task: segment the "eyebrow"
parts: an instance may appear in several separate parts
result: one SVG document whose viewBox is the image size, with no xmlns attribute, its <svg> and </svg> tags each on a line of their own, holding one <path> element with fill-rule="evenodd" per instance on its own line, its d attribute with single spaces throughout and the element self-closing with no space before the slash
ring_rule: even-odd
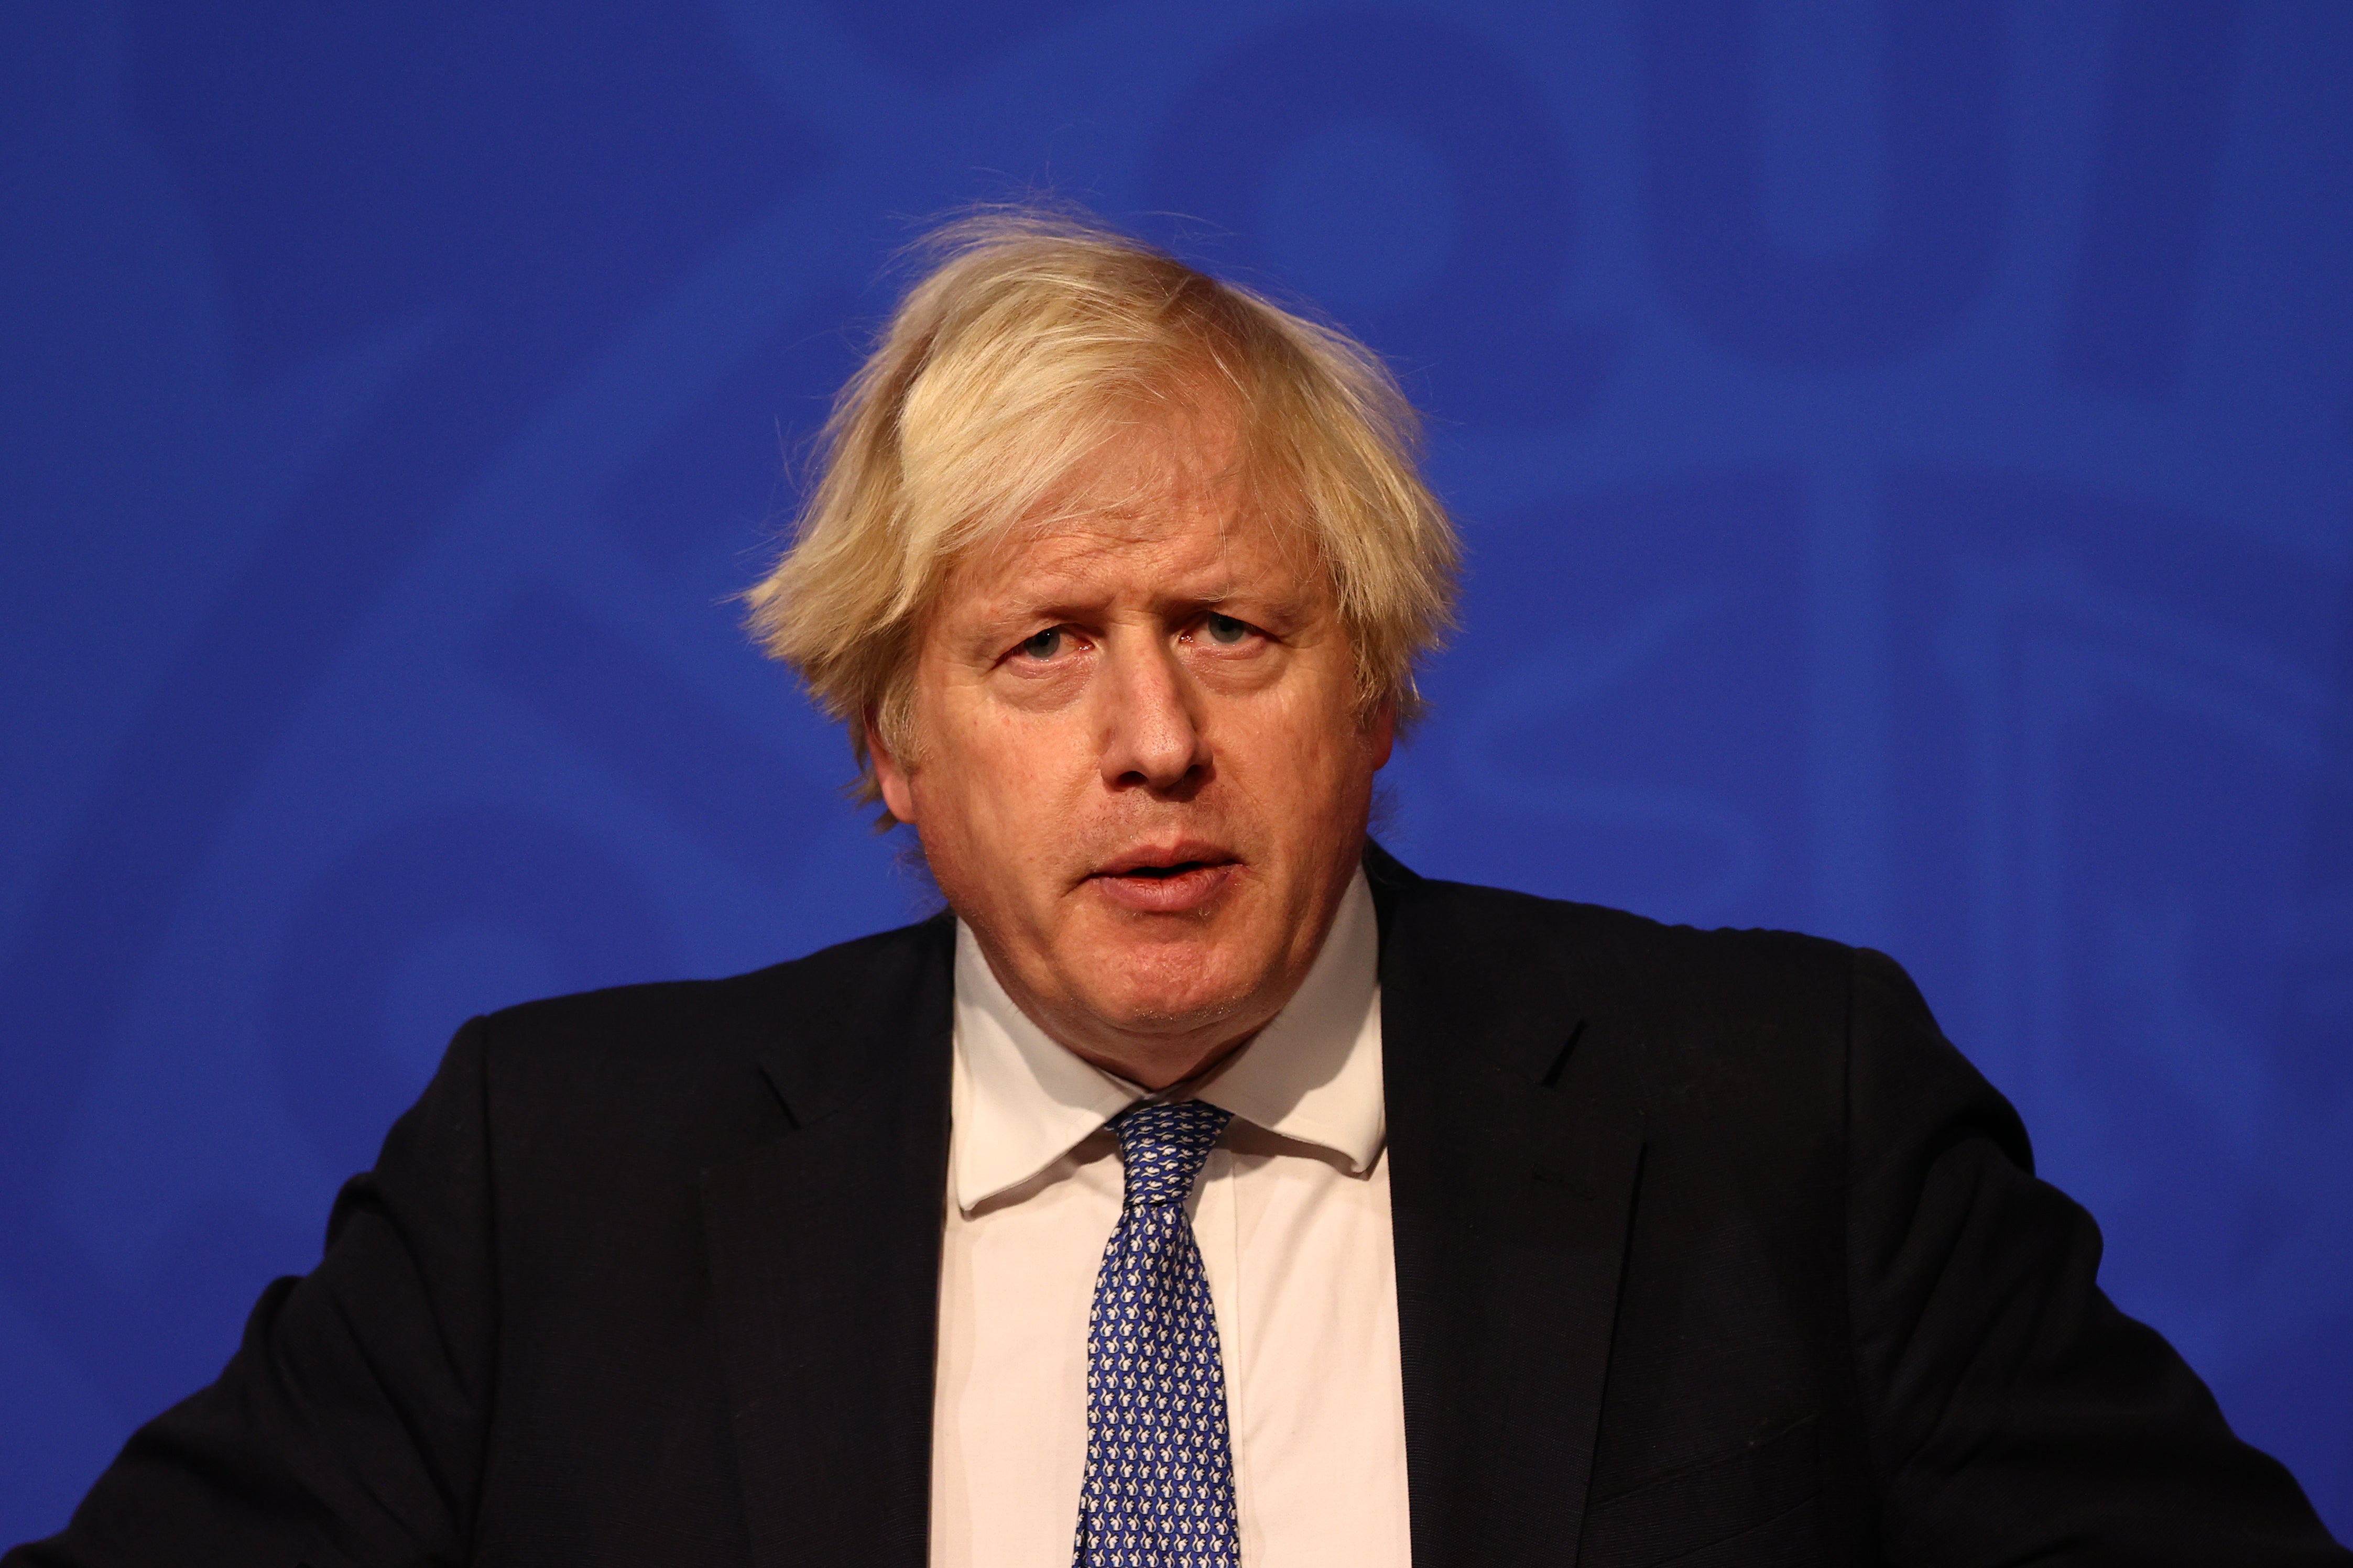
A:
<svg viewBox="0 0 2353 1568">
<path fill-rule="evenodd" d="M 1240 599 L 1261 603 L 1277 611 L 1296 611 L 1310 596 L 1295 593 L 1259 593 L 1229 578 L 1219 583 L 1155 592 L 1145 599 L 1143 607 L 1149 612 L 1165 613 L 1170 610 L 1200 609 L 1212 610 Z M 992 624 L 1039 619 L 1082 617 L 1099 610 L 1104 601 L 1082 593 L 1047 591 L 1028 598 L 1006 601 L 1006 608 L 987 617 Z"/>
</svg>

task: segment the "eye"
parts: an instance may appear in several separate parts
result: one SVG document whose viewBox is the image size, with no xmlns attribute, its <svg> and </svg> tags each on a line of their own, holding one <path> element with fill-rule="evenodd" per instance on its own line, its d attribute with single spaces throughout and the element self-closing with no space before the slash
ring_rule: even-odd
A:
<svg viewBox="0 0 2353 1568">
<path fill-rule="evenodd" d="M 1050 659 L 1061 650 L 1064 636 L 1062 629 L 1059 626 L 1043 629 L 1026 639 L 1019 645 L 1018 652 L 1024 657 L 1040 660 Z"/>
<path fill-rule="evenodd" d="M 1233 646 L 1242 641 L 1252 634 L 1253 628 L 1244 622 L 1233 617 L 1212 612 L 1205 618 L 1204 626 L 1211 641 L 1223 646 Z"/>
</svg>

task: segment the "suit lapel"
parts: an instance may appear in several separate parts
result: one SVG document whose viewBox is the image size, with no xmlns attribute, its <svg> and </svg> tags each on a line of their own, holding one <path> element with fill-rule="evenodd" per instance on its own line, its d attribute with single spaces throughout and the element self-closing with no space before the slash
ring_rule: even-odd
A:
<svg viewBox="0 0 2353 1568">
<path fill-rule="evenodd" d="M 947 1152 L 951 1009 L 946 942 L 943 939 L 892 997 L 849 999 L 845 1016 L 781 1019 L 785 1040 L 744 1091 L 776 1096 L 785 1126 L 775 1138 L 703 1176 L 702 1198 L 717 1328 L 754 1559 L 773 1568 L 797 1562 L 861 1562 L 894 1568 L 922 1568 L 927 1558 L 937 1285 Z"/>
<path fill-rule="evenodd" d="M 1421 881 L 1376 850 L 1368 859 L 1383 913 L 1383 1036 L 1413 1554 L 1419 1568 L 1575 1561 L 1587 1498 L 1621 1269 L 1642 1153 L 1641 1047 L 1599 1006 L 1601 987 L 1582 982 L 1572 943 L 1545 930 L 1556 905 L 1498 910 L 1491 893 L 1473 905 L 1442 883 Z"/>
</svg>

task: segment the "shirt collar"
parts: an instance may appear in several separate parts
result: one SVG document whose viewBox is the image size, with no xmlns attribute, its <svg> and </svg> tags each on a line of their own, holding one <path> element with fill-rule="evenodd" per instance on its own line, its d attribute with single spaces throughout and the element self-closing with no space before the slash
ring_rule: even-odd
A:
<svg viewBox="0 0 2353 1568">
<path fill-rule="evenodd" d="M 1199 1084 L 1195 1093 L 1269 1131 L 1332 1150 L 1360 1173 L 1378 1156 L 1385 1136 L 1377 973 L 1378 929 L 1368 885 L 1360 869 L 1351 880 L 1327 936 L 1299 991 L 1252 1042 Z M 955 965 L 954 1174 L 955 1202 L 965 1211 L 1039 1173 L 1148 1091 L 1082 1060 L 1053 1041 L 1015 1005 L 994 973 L 969 929 L 958 921 Z"/>
</svg>

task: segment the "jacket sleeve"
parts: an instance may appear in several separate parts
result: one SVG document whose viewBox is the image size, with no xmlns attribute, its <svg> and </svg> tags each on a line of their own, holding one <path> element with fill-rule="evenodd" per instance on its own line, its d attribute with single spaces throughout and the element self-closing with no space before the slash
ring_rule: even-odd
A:
<svg viewBox="0 0 2353 1568">
<path fill-rule="evenodd" d="M 2208 1389 L 2157 1332 L 2118 1311 L 2095 1283 L 2103 1243 L 2093 1218 L 2060 1191 L 2034 1178 L 2026 1134 L 2012 1108 L 1946 1042 L 1909 978 L 1886 956 L 1864 950 L 1854 956 L 1849 1049 L 1849 1273 L 1856 1358 L 1883 1503 L 1881 1548 L 1889 1563 L 1956 1567 L 2012 1563 L 2349 1567 L 2353 1555 L 2337 1548 L 2285 1468 L 2233 1437 Z"/>
<path fill-rule="evenodd" d="M 95 1484 L 61 1535 L 7 1553 L 0 1568 L 353 1568 L 459 1562 L 465 1557 L 480 1479 L 495 1351 L 496 1289 L 485 1114 L 483 1020 L 461 1029 L 423 1098 L 390 1131 L 375 1170 L 348 1182 L 334 1205 L 322 1261 L 309 1276 L 279 1279 L 264 1291 L 221 1378 L 139 1429 Z"/>
</svg>

